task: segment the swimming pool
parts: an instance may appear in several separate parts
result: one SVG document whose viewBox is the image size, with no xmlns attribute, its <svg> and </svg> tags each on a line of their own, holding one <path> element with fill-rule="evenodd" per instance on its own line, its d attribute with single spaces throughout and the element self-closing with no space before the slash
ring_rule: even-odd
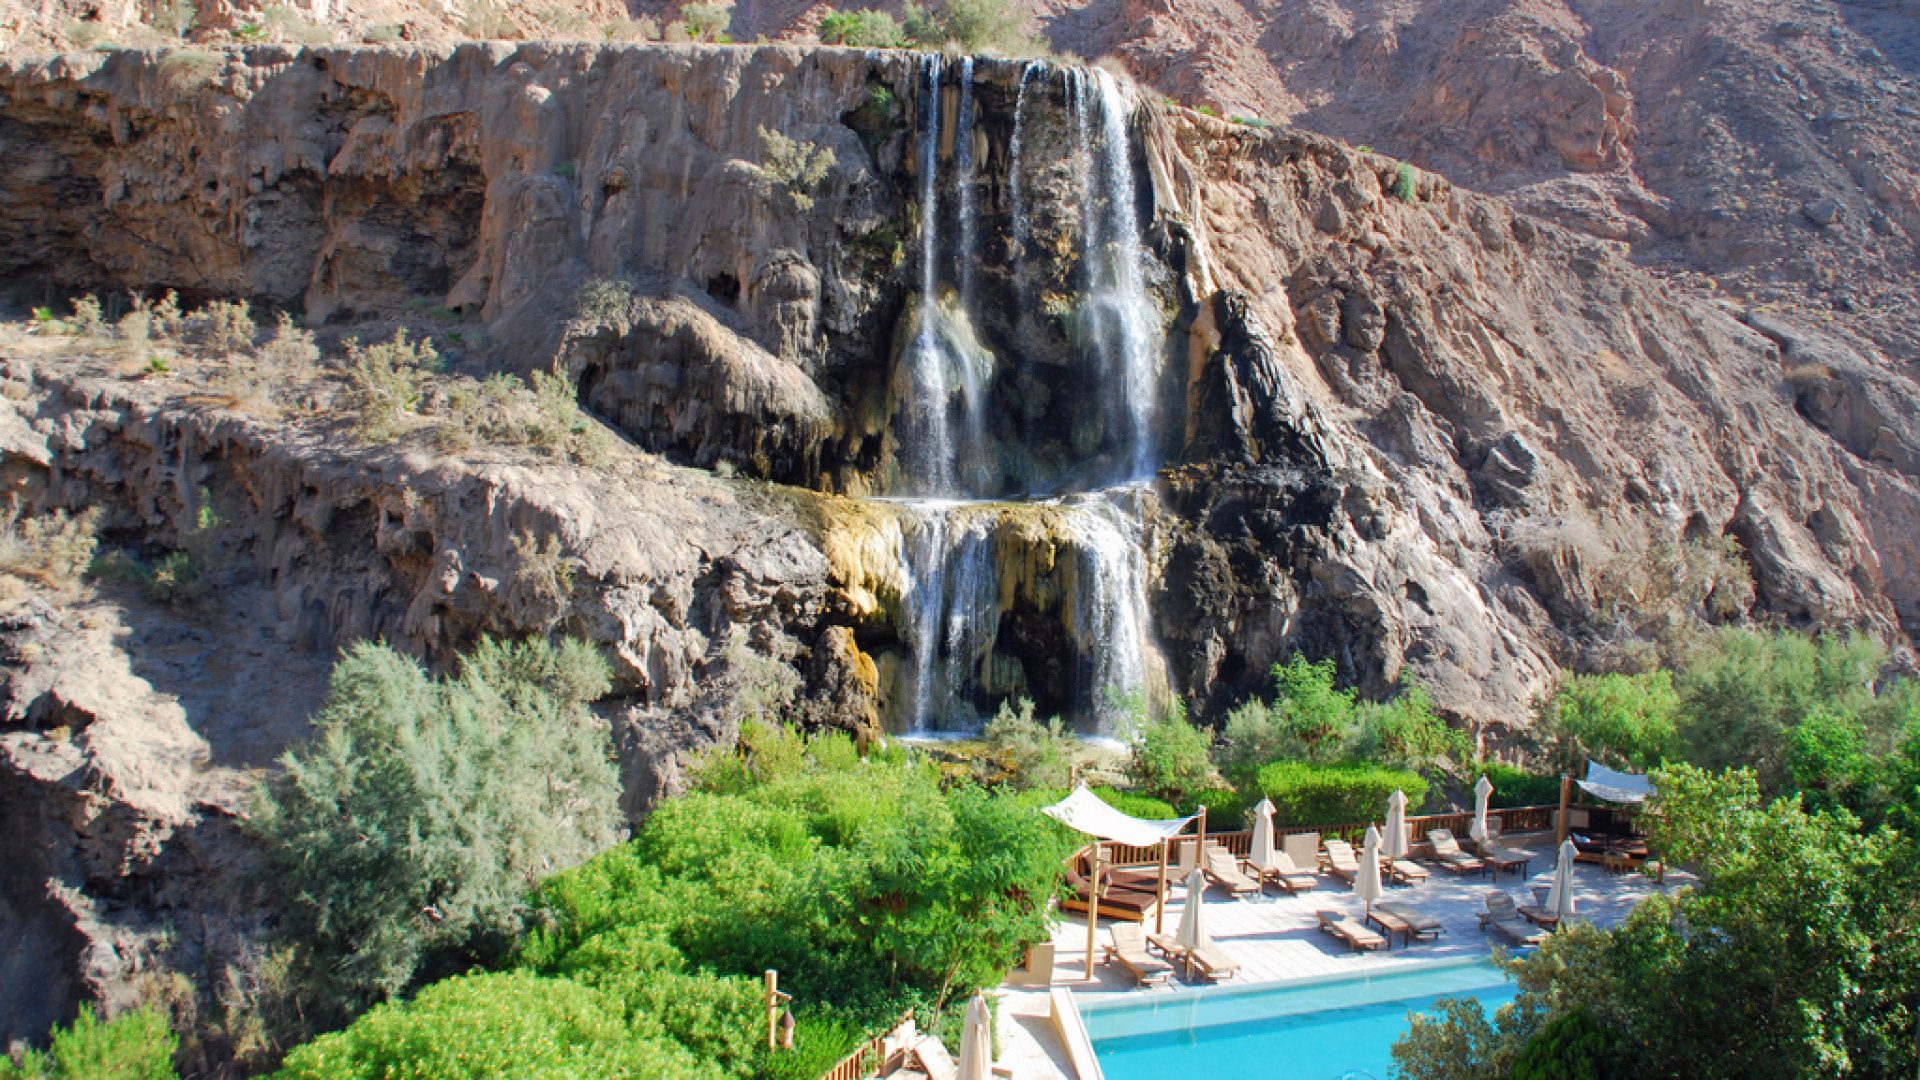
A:
<svg viewBox="0 0 1920 1080">
<path fill-rule="evenodd" d="M 1438 998 L 1467 996 L 1480 1000 L 1490 1013 L 1516 995 L 1517 989 L 1498 968 L 1481 960 L 1388 969 L 1377 974 L 1343 976 L 1261 986 L 1208 988 L 1167 994 L 1121 996 L 1109 1001 L 1076 1000 L 1106 1080 L 1179 1080 L 1186 1077 L 1272 1077 L 1282 1080 L 1386 1079 L 1391 1071 L 1390 1045 L 1407 1029 L 1407 1012 L 1429 1010 Z"/>
</svg>

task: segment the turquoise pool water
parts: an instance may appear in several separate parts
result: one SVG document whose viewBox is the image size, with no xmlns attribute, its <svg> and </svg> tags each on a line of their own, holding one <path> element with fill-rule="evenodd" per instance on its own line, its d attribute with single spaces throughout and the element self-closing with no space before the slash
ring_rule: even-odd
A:
<svg viewBox="0 0 1920 1080">
<path fill-rule="evenodd" d="M 1408 1028 L 1408 1012 L 1429 1010 L 1439 998 L 1465 996 L 1479 999 L 1490 1012 L 1514 997 L 1518 990 L 1500 970 L 1484 962 L 1464 961 L 1358 976 L 1348 976 L 1260 987 L 1220 987 L 1165 994 L 1131 995 L 1109 1001 L 1078 1001 L 1084 1022 L 1107 1080 L 1226 1080 L 1231 1077 L 1261 1077 L 1276 1080 L 1386 1080 L 1391 1071 L 1390 1045 Z"/>
</svg>

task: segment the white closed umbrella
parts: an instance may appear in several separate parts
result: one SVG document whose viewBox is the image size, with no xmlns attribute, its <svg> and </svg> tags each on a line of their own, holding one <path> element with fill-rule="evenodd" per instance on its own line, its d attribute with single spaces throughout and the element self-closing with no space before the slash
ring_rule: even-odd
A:
<svg viewBox="0 0 1920 1080">
<path fill-rule="evenodd" d="M 1470 829 L 1470 836 L 1476 843 L 1483 844 L 1487 843 L 1489 837 L 1487 817 L 1490 797 L 1493 791 L 1493 786 L 1490 780 L 1483 774 L 1479 779 L 1475 787 L 1476 801 L 1475 815 Z"/>
<path fill-rule="evenodd" d="M 1409 852 L 1406 819 L 1407 798 L 1402 790 L 1396 789 L 1389 800 L 1383 850 L 1388 858 L 1397 860 L 1406 858 Z"/>
<path fill-rule="evenodd" d="M 1176 942 L 1182 950 L 1189 950 L 1207 944 L 1208 940 L 1204 924 L 1204 901 L 1205 881 L 1202 872 L 1196 868 L 1185 880 L 1186 894 L 1179 925 L 1176 932 Z"/>
<path fill-rule="evenodd" d="M 1251 842 L 1249 860 L 1254 866 L 1264 869 L 1272 867 L 1276 860 L 1272 820 L 1275 808 L 1269 799 L 1263 798 L 1254 809 L 1254 826 Z"/>
<path fill-rule="evenodd" d="M 1360 868 L 1354 884 L 1354 892 L 1357 898 L 1361 899 L 1370 913 L 1371 903 L 1380 898 L 1383 892 L 1380 869 L 1380 857 L 1381 837 L 1378 829 L 1370 825 L 1364 838 Z"/>
<path fill-rule="evenodd" d="M 1574 892 L 1574 867 L 1577 849 L 1572 839 L 1564 840 L 1559 849 L 1558 858 L 1546 905 L 1547 911 L 1560 920 L 1568 920 L 1576 911 Z"/>
<path fill-rule="evenodd" d="M 991 1053 L 990 1012 L 983 993 L 976 992 L 966 1011 L 957 1069 L 958 1080 L 988 1080 L 991 1067 Z"/>
</svg>

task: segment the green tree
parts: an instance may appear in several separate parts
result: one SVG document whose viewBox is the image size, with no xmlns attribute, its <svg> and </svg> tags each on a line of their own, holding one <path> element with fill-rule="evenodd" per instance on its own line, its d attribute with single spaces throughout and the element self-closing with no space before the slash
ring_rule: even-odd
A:
<svg viewBox="0 0 1920 1080">
<path fill-rule="evenodd" d="M 1032 701 L 1023 698 L 1016 702 L 1003 702 L 983 732 L 987 753 L 999 774 L 986 779 L 1004 780 L 1020 790 L 1037 788 L 1060 789 L 1069 786 L 1072 761 L 1077 749 L 1077 741 L 1058 716 L 1043 723 L 1034 718 Z"/>
<path fill-rule="evenodd" d="M 1395 1049 L 1396 1060 L 1412 1080 L 1435 1080 L 1502 1074 L 1538 1040 L 1577 1035 L 1567 1017 L 1584 1010 L 1587 1025 L 1633 1051 L 1610 1058 L 1611 1076 L 1787 1079 L 1810 1076 L 1908 1076 L 1920 1068 L 1913 987 L 1920 984 L 1920 849 L 1911 835 L 1886 827 L 1862 834 L 1849 814 L 1809 813 L 1795 796 L 1766 801 L 1756 776 L 1746 770 L 1715 774 L 1684 765 L 1654 774 L 1653 843 L 1670 861 L 1698 868 L 1699 885 L 1642 901 L 1622 924 L 1606 932 L 1583 923 L 1564 928 L 1515 967 L 1522 993 L 1490 1026 L 1476 1004 L 1434 1023 L 1416 1025 Z"/>
<path fill-rule="evenodd" d="M 967 52 L 1031 53 L 1039 47 L 1026 31 L 1024 14 L 1006 0 L 945 0 L 938 8 L 930 11 L 910 2 L 903 9 L 904 34 L 911 42 L 928 47 L 954 45 Z"/>
<path fill-rule="evenodd" d="M 85 1005 L 70 1025 L 54 1029 L 47 1052 L 27 1050 L 18 1061 L 0 1054 L 0 1080 L 172 1080 L 177 1075 L 172 1060 L 179 1043 L 164 1014 L 151 1006 L 132 1010 L 110 1020 L 102 1020 L 91 1005 Z"/>
<path fill-rule="evenodd" d="M 295 976 L 304 986 L 310 1015 L 323 1024 L 346 1018 L 421 981 L 501 954 L 520 930 L 526 889 L 541 877 L 586 858 L 619 838 L 618 778 L 609 756 L 609 729 L 586 705 L 609 689 L 607 667 L 591 646 L 578 641 L 509 643 L 488 639 L 461 659 L 456 676 L 436 681 L 412 660 L 383 645 L 356 644 L 337 663 L 313 741 L 283 757 L 284 774 L 260 794 L 252 823 L 269 850 L 270 872 L 262 882 L 275 901 L 277 938 L 297 950 Z"/>
<path fill-rule="evenodd" d="M 1286 664 L 1275 664 L 1271 671 L 1276 693 L 1270 704 L 1252 700 L 1230 713 L 1224 728 L 1220 754 L 1224 773 L 1237 784 L 1248 784 L 1261 766 L 1280 759 L 1331 761 L 1341 756 L 1359 724 L 1355 692 L 1337 687 L 1335 667 L 1331 659 L 1313 663 L 1296 653 Z"/>
<path fill-rule="evenodd" d="M 1212 734 L 1187 722 L 1183 711 L 1179 710 L 1160 718 L 1146 717 L 1143 709 L 1136 709 L 1133 729 L 1128 741 L 1130 755 L 1126 767 L 1127 777 L 1146 794 L 1174 803 L 1183 803 L 1190 795 L 1217 787 L 1216 775 L 1209 756 Z"/>
<path fill-rule="evenodd" d="M 1471 752 L 1471 742 L 1465 733 L 1449 726 L 1434 710 L 1431 697 L 1424 688 L 1409 678 L 1398 695 L 1388 701 L 1365 704 L 1358 709 L 1359 728 L 1350 751 L 1351 757 L 1415 769 L 1430 769 L 1444 756 L 1463 761 Z"/>
<path fill-rule="evenodd" d="M 283 1080 L 386 1080 L 393 1077 L 432 1077 L 438 1080 L 483 1080 L 501 1076 L 630 1078 L 640 1080 L 669 1076 L 689 1080 L 718 1080 L 731 1074 L 669 1039 L 629 1026 L 616 999 L 567 979 L 545 978 L 526 972 L 476 974 L 449 979 L 423 990 L 412 1002 L 380 1005 L 343 1030 L 299 1047 L 289 1054 L 279 1077 Z"/>
<path fill-rule="evenodd" d="M 825 44 L 869 48 L 895 48 L 906 44 L 905 35 L 899 23 L 887 12 L 869 9 L 854 11 L 830 11 L 822 17 L 817 30 L 820 41 Z"/>
<path fill-rule="evenodd" d="M 1656 671 L 1637 675 L 1622 674 L 1576 675 L 1564 682 L 1544 712 L 1546 735 L 1555 740 L 1558 765 L 1579 775 L 1588 757 L 1613 767 L 1640 770 L 1651 768 L 1674 755 L 1678 738 L 1677 718 L 1682 703 L 1668 671 Z"/>
</svg>

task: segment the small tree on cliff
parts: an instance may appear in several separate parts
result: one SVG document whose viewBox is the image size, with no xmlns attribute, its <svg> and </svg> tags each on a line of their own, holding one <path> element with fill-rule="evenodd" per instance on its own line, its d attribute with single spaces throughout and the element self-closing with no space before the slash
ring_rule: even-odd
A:
<svg viewBox="0 0 1920 1080">
<path fill-rule="evenodd" d="M 271 875 L 264 881 L 278 915 L 277 936 L 296 950 L 295 972 L 312 1018 L 324 1024 L 349 1017 L 422 981 L 496 957 L 520 931 L 524 895 L 532 885 L 619 840 L 618 776 L 609 756 L 608 726 L 586 706 L 609 690 L 609 669 L 591 646 L 578 641 L 509 643 L 487 639 L 461 660 L 455 676 L 435 680 L 413 660 L 384 645 L 365 643 L 350 648 L 337 665 L 313 742 L 284 756 L 285 773 L 259 797 L 253 823 L 269 850 Z"/>
</svg>

